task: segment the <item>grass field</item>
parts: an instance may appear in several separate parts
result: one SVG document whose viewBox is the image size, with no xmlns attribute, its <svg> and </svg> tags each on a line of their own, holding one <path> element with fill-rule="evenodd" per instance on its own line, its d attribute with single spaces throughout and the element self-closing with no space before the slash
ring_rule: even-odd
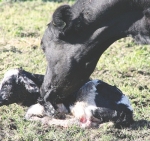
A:
<svg viewBox="0 0 150 141">
<path fill-rule="evenodd" d="M 120 88 L 124 93 L 130 97 L 134 110 L 134 115 L 135 123 L 128 128 L 124 129 L 116 129 L 107 123 L 101 126 L 97 129 L 86 129 L 86 130 L 75 127 L 64 129 L 60 127 L 47 127 L 35 122 L 29 122 L 24 120 L 24 115 L 27 108 L 14 104 L 0 107 L 0 141 L 75 141 L 150 141 L 150 47 L 145 45 L 136 45 L 131 38 L 125 38 L 116 42 L 104 53 L 100 59 L 94 72 L 91 77 L 103 80 Z M 12 68 L 22 67 L 26 70 L 35 73 L 45 74 L 46 60 L 40 48 L 40 41 L 47 24 L 50 20 L 53 12 L 61 3 L 52 2 L 36 1 L 14 2 L 5 2 L 0 0 L 0 21 L 0 79 L 2 79 L 5 72 Z"/>
</svg>

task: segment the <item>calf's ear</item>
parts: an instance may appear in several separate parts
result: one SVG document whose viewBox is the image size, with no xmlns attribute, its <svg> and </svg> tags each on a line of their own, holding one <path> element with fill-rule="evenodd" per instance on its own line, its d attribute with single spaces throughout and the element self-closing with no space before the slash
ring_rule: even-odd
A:
<svg viewBox="0 0 150 141">
<path fill-rule="evenodd" d="M 53 20 L 52 21 L 53 25 L 59 29 L 59 30 L 64 31 L 68 28 L 70 27 L 71 22 L 72 18 L 72 14 L 71 7 L 68 5 L 64 5 L 59 7 L 55 10 L 55 11 L 53 15 Z"/>
<path fill-rule="evenodd" d="M 30 93 L 39 93 L 39 89 L 37 85 L 29 78 L 25 75 L 24 76 L 23 74 L 19 76 L 18 80 L 19 82 L 18 83 L 22 85 L 22 87 L 23 85 L 25 89 Z"/>
</svg>

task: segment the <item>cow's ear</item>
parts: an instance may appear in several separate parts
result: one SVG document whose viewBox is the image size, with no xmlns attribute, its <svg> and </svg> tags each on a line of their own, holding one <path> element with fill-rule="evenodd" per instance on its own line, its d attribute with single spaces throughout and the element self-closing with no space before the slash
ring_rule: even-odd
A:
<svg viewBox="0 0 150 141">
<path fill-rule="evenodd" d="M 52 22 L 54 26 L 61 30 L 65 30 L 65 28 L 68 28 L 70 26 L 72 18 L 72 14 L 71 7 L 68 5 L 65 5 L 58 7 L 55 11 L 53 15 L 53 18 Z"/>
<path fill-rule="evenodd" d="M 144 15 L 148 18 L 150 18 L 150 8 L 149 8 L 144 11 Z"/>
</svg>

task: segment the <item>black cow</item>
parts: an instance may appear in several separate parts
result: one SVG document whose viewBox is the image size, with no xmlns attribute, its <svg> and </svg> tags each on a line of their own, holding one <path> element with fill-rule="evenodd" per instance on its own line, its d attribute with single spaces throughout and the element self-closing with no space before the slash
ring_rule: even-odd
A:
<svg viewBox="0 0 150 141">
<path fill-rule="evenodd" d="M 85 83 L 93 71 L 100 57 L 105 50 L 113 43 L 117 40 L 124 37 L 131 36 L 139 43 L 148 44 L 150 43 L 150 0 L 78 0 L 73 6 L 65 5 L 61 6 L 55 11 L 53 15 L 52 20 L 48 25 L 41 42 L 41 46 L 46 56 L 48 64 L 47 69 L 42 86 L 40 90 L 41 96 L 47 108 L 51 107 L 51 103 L 56 110 L 57 108 L 56 104 L 64 101 L 66 97 L 70 95 L 74 95 L 79 88 Z"/>
</svg>

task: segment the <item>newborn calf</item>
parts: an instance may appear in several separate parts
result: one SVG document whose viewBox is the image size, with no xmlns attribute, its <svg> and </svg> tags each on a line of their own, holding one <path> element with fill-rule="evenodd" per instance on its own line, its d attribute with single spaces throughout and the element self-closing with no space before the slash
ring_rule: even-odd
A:
<svg viewBox="0 0 150 141">
<path fill-rule="evenodd" d="M 100 123 L 109 121 L 113 121 L 117 127 L 124 126 L 129 126 L 133 121 L 133 111 L 128 99 L 119 89 L 106 83 L 99 80 L 93 80 L 88 82 L 80 88 L 78 92 L 74 95 L 65 99 L 64 103 L 57 103 L 57 113 L 54 117 L 48 116 L 49 110 L 54 108 L 52 107 L 45 108 L 45 105 L 43 106 L 39 104 L 35 104 L 40 95 L 39 89 L 42 84 L 44 76 L 37 74 L 33 74 L 24 70 L 20 68 L 21 69 L 13 69 L 6 72 L 2 81 L 0 85 L 0 106 L 9 104 L 14 103 L 20 103 L 23 105 L 29 106 L 33 104 L 36 105 L 31 106 L 27 112 L 25 118 L 28 120 L 41 120 L 44 124 L 65 126 L 71 126 L 74 124 L 78 125 L 84 128 L 87 128 L 99 125 Z M 68 116 L 71 113 L 71 117 L 67 118 L 64 116 Z M 51 110 L 50 112 L 52 113 L 56 112 Z"/>
<path fill-rule="evenodd" d="M 78 125 L 83 128 L 87 128 L 99 125 L 101 123 L 109 121 L 113 121 L 114 122 L 116 127 L 120 127 L 129 126 L 133 121 L 133 110 L 130 104 L 128 97 L 126 96 L 117 88 L 99 80 L 93 80 L 88 82 L 80 88 L 76 95 L 75 94 L 76 98 L 73 103 L 68 100 L 68 103 L 57 104 L 57 112 L 63 115 L 65 114 L 72 113 L 70 114 L 74 116 L 70 119 L 66 118 L 62 120 L 53 118 L 48 116 L 47 115 L 45 110 L 46 110 L 42 105 L 38 104 L 31 106 L 28 110 L 25 116 L 26 120 L 38 120 L 42 121 L 43 124 L 54 125 L 58 125 L 66 127 L 71 126 L 74 124 Z"/>
<path fill-rule="evenodd" d="M 17 69 L 12 69 L 6 72 L 3 79 L 2 80 L 0 84 L 0 106 L 5 105 L 6 105 L 14 103 L 19 103 L 26 106 L 30 106 L 38 101 L 37 100 L 37 99 L 40 95 L 39 89 L 43 81 L 44 75 L 34 74 L 30 73 L 26 71 L 21 68 Z"/>
</svg>

